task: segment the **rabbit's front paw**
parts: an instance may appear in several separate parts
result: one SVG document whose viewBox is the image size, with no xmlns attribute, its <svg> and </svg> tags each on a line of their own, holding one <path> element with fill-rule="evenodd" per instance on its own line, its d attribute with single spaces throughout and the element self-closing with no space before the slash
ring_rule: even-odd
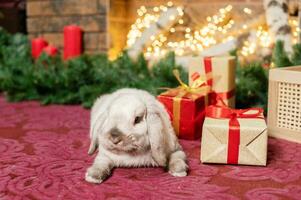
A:
<svg viewBox="0 0 301 200">
<path fill-rule="evenodd" d="M 93 167 L 88 168 L 88 169 L 85 175 L 85 179 L 87 182 L 100 184 L 102 182 L 110 175 L 110 169 L 105 169 L 92 166 Z"/>
<path fill-rule="evenodd" d="M 182 177 L 187 176 L 187 167 L 186 163 L 182 160 L 177 160 L 172 163 L 170 163 L 169 169 L 169 173 L 173 176 L 178 177 Z"/>
<path fill-rule="evenodd" d="M 175 172 L 169 171 L 169 172 L 172 176 L 179 177 L 183 177 L 187 176 L 187 172 L 185 171 L 179 172 Z"/>
<path fill-rule="evenodd" d="M 168 169 L 169 167 L 169 173 L 174 176 L 178 177 L 182 177 L 187 176 L 187 173 L 188 167 L 186 163 L 186 157 L 183 151 L 177 151 L 172 154 L 170 160 L 169 159 L 169 164 Z"/>
</svg>

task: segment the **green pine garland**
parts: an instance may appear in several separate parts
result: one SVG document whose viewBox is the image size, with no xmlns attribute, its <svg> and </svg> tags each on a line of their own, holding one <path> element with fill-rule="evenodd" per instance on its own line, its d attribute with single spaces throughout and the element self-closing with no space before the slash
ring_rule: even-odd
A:
<svg viewBox="0 0 301 200">
<path fill-rule="evenodd" d="M 11 35 L 0 28 L 0 89 L 10 101 L 37 100 L 44 104 L 81 104 L 85 107 L 90 107 L 95 99 L 102 94 L 112 92 L 120 88 L 127 87 L 140 88 L 148 91 L 155 95 L 161 92 L 158 88 L 163 87 L 177 87 L 178 83 L 173 74 L 173 69 L 179 69 L 182 80 L 187 83 L 188 74 L 181 66 L 177 66 L 175 62 L 175 54 L 171 53 L 157 63 L 150 69 L 144 57 L 140 55 L 137 61 L 132 61 L 125 51 L 115 60 L 111 62 L 105 54 L 93 55 L 83 55 L 74 59 L 67 61 L 62 60 L 60 56 L 52 57 L 42 54 L 36 62 L 31 58 L 29 41 L 25 35 L 19 34 Z M 252 63 L 242 66 L 237 61 L 236 88 L 236 107 L 243 108 L 258 106 L 266 108 L 267 101 L 268 79 L 268 71 L 262 67 L 262 62 Z M 301 64 L 301 44 L 294 45 L 294 52 L 291 58 L 283 51 L 283 44 L 280 42 L 276 42 L 272 59 L 277 67 L 296 65 Z"/>
<path fill-rule="evenodd" d="M 236 70 L 236 108 L 240 108 L 261 107 L 266 111 L 267 107 L 267 102 L 268 80 L 268 70 L 262 67 L 263 63 L 259 62 L 254 62 L 246 64 L 241 66 L 239 61 L 236 61 L 237 65 Z M 237 58 L 237 49 L 229 53 Z"/>
<path fill-rule="evenodd" d="M 268 70 L 263 68 L 261 63 L 251 63 L 245 66 L 241 67 L 237 67 L 236 82 L 236 108 L 263 107 L 266 112 L 267 106 L 267 102 L 268 80 Z"/>
<path fill-rule="evenodd" d="M 175 65 L 175 56 L 173 52 L 169 54 L 149 70 L 147 62 L 141 54 L 136 62 L 130 59 L 126 52 L 113 61 L 109 61 L 105 54 L 93 55 L 84 55 L 66 62 L 59 57 L 50 57 L 43 53 L 35 63 L 31 58 L 29 41 L 26 36 L 19 34 L 11 35 L 7 34 L 4 30 L 0 30 L 0 91 L 4 91 L 9 101 L 37 100 L 44 104 L 81 104 L 85 107 L 90 107 L 95 99 L 102 94 L 112 92 L 120 88 L 128 87 L 144 89 L 155 95 L 161 92 L 158 88 L 163 87 L 176 87 L 178 84 L 172 73 L 173 69 L 179 69 L 182 79 L 187 81 L 187 72 L 180 67 Z"/>
<path fill-rule="evenodd" d="M 283 43 L 282 41 L 278 41 L 275 46 L 273 53 L 273 57 L 272 60 L 274 63 L 276 67 L 283 67 L 292 66 L 301 65 L 301 44 L 295 44 L 293 47 L 293 52 L 291 56 L 288 55 L 284 50 Z"/>
<path fill-rule="evenodd" d="M 263 62 L 250 63 L 245 66 L 240 67 L 238 62 L 236 78 L 236 107 L 240 108 L 244 108 L 257 106 L 262 107 L 267 111 L 267 103 L 268 97 L 267 99 L 268 87 L 268 70 L 262 67 Z M 273 50 L 272 60 L 276 67 L 283 67 L 299 65 L 301 64 L 301 44 L 297 44 L 293 46 L 293 52 L 290 57 L 284 50 L 283 43 L 282 41 L 277 41 Z"/>
</svg>

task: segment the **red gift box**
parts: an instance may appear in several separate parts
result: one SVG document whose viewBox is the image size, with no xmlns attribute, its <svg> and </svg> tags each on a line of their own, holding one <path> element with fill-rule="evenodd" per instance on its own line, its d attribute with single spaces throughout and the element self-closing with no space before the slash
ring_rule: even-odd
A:
<svg viewBox="0 0 301 200">
<path fill-rule="evenodd" d="M 200 78 L 196 82 L 195 87 L 190 87 L 184 83 L 182 81 L 179 76 L 179 72 L 175 70 L 174 74 L 176 78 L 179 82 L 180 86 L 172 89 L 168 88 L 168 90 L 157 97 L 160 102 L 164 105 L 166 109 L 169 114 L 173 126 L 176 133 L 179 138 L 192 140 L 200 138 L 202 129 L 202 125 L 204 120 L 205 114 L 205 109 L 208 104 L 208 94 L 211 88 L 203 82 Z"/>
<path fill-rule="evenodd" d="M 159 101 L 163 104 L 168 112 L 176 133 L 180 139 L 185 139 L 192 140 L 200 138 L 202 130 L 202 125 L 204 120 L 205 114 L 205 109 L 207 102 L 207 96 L 201 95 L 194 97 L 188 94 L 182 97 L 178 97 L 171 92 L 169 93 L 163 93 L 157 97 Z M 178 102 L 178 109 L 175 107 Z"/>
</svg>

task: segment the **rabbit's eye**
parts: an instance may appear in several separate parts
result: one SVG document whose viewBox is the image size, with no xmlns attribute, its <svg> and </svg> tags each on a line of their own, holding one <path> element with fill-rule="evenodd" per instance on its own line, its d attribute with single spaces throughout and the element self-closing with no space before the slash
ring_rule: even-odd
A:
<svg viewBox="0 0 301 200">
<path fill-rule="evenodd" d="M 143 116 L 137 116 L 134 121 L 134 123 L 135 125 L 141 122 L 143 118 Z"/>
</svg>

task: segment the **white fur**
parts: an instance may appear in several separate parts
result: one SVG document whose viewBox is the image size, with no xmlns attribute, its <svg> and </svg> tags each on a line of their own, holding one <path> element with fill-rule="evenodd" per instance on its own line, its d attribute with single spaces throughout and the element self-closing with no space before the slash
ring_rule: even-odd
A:
<svg viewBox="0 0 301 200">
<path fill-rule="evenodd" d="M 140 155 L 132 156 L 127 154 L 123 155 L 118 155 L 104 149 L 100 149 L 100 152 L 101 150 L 103 154 L 111 158 L 113 161 L 115 167 L 135 167 L 144 166 L 155 167 L 159 165 L 154 161 L 154 160 L 151 155 L 151 152 L 149 151 L 144 154 Z M 101 154 L 97 155 L 100 156 L 101 156 Z"/>
<path fill-rule="evenodd" d="M 100 183 L 109 175 L 111 170 L 115 167 L 129 167 L 152 166 L 160 166 L 169 168 L 169 173 L 175 176 L 186 176 L 188 167 L 186 163 L 186 156 L 178 142 L 167 113 L 163 105 L 154 97 L 145 91 L 134 89 L 121 89 L 111 94 L 102 96 L 97 99 L 91 111 L 90 135 L 91 143 L 88 154 L 92 154 L 98 147 L 98 154 L 92 166 L 87 170 L 86 177 L 86 181 L 94 183 Z M 134 123 L 134 120 L 140 118 L 139 123 Z"/>
</svg>

